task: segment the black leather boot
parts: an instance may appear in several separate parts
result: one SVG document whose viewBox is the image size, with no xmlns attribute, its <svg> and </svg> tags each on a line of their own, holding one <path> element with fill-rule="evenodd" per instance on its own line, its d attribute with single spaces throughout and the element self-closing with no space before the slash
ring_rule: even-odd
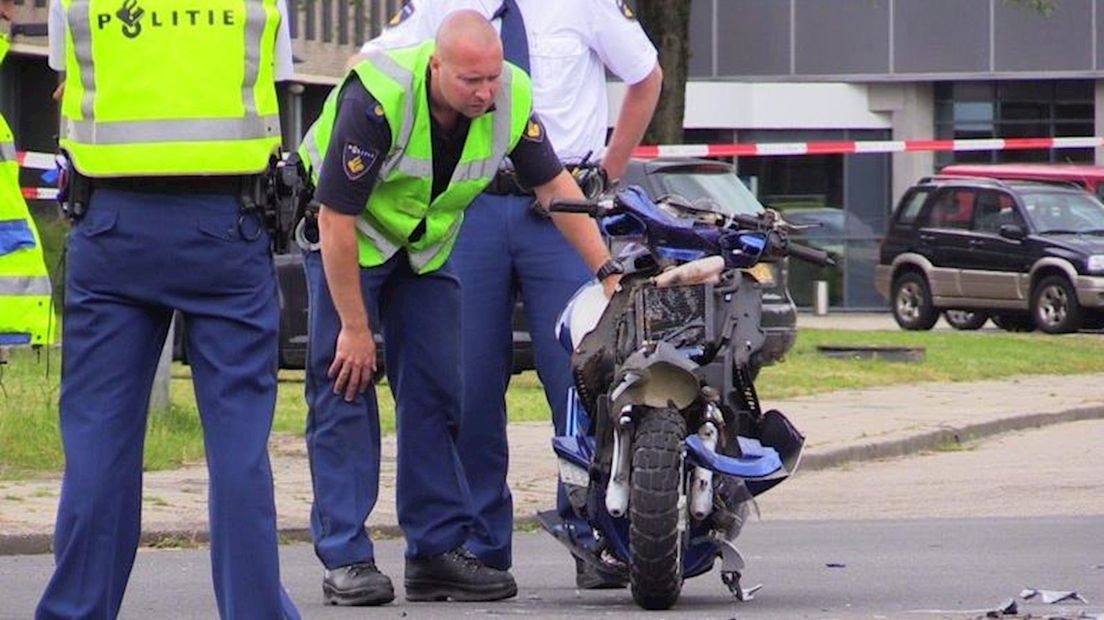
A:
<svg viewBox="0 0 1104 620">
<path fill-rule="evenodd" d="M 406 597 L 408 601 L 491 601 L 514 597 L 517 592 L 516 582 L 509 572 L 488 567 L 463 546 L 433 557 L 406 559 L 405 580 Z"/>
<path fill-rule="evenodd" d="M 391 580 L 379 571 L 373 562 L 364 562 L 325 571 L 323 582 L 324 603 L 332 605 L 355 606 L 372 606 L 381 605 L 391 602 L 395 596 Z"/>
</svg>

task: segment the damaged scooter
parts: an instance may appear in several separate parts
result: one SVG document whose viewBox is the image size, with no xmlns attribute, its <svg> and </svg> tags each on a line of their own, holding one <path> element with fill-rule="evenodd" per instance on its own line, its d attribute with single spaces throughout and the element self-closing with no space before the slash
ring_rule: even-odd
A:
<svg viewBox="0 0 1104 620">
<path fill-rule="evenodd" d="M 721 215 L 672 196 L 654 203 L 640 188 L 632 187 L 596 200 L 554 203 L 551 211 L 584 213 L 596 218 L 606 236 L 629 242 L 617 256 L 623 270 L 620 290 L 608 301 L 597 281 L 582 288 L 564 310 L 558 328 L 558 339 L 571 352 L 574 377 L 565 434 L 552 439 L 564 487 L 574 510 L 593 528 L 595 539 L 584 544 L 554 510 L 539 515 L 543 527 L 583 561 L 606 574 L 628 574 L 633 598 L 644 609 L 668 609 L 678 600 L 684 579 L 709 572 L 719 557 L 723 584 L 741 601 L 750 598 L 756 588 L 743 589 L 740 579 L 746 563 L 734 544 L 756 498 L 796 471 L 805 437 L 778 410 L 762 411 L 753 383 L 752 357 L 766 339 L 760 325 L 763 260 L 788 256 L 822 265 L 833 264 L 826 252 L 791 242 L 788 235 L 794 229 L 772 210 L 759 215 Z"/>
</svg>

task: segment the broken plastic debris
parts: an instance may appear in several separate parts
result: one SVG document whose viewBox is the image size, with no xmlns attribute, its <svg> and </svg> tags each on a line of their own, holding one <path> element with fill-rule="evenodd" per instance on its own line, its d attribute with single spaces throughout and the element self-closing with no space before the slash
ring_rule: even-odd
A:
<svg viewBox="0 0 1104 620">
<path fill-rule="evenodd" d="M 1018 606 L 1015 599 L 1007 599 L 996 608 L 986 612 L 986 618 L 998 618 L 1003 615 L 1018 615 Z"/>
<path fill-rule="evenodd" d="M 1073 599 L 1088 605 L 1087 600 L 1075 591 L 1063 591 L 1036 589 L 1029 588 L 1021 591 L 1020 597 L 1026 600 L 1034 597 L 1038 595 L 1043 603 L 1048 604 L 1053 604 L 1061 601 Z"/>
</svg>

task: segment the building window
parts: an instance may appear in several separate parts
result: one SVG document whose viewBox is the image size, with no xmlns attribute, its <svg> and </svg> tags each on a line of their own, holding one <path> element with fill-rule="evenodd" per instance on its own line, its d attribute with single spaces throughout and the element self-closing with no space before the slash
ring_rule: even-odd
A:
<svg viewBox="0 0 1104 620">
<path fill-rule="evenodd" d="M 934 86 L 936 138 L 943 139 L 1066 137 L 1095 135 L 1094 82 L 1090 80 L 1008 80 L 1004 81 L 937 82 Z M 1047 150 L 1027 150 L 939 152 L 934 156 L 937 168 L 953 163 L 1057 162 L 1094 163 L 1094 149 L 1051 149 Z"/>
</svg>

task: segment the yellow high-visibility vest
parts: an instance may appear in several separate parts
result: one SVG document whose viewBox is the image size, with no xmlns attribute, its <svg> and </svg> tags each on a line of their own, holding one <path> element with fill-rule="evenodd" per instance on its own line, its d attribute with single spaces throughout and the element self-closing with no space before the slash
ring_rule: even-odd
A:
<svg viewBox="0 0 1104 620">
<path fill-rule="evenodd" d="M 51 284 L 44 260 L 40 238 L 21 191 L 19 181 L 19 165 L 11 131 L 5 120 L 0 116 L 0 344 L 23 344 L 40 345 L 54 343 L 58 329 L 52 305 Z M 7 43 L 0 38 L 0 48 Z"/>
<path fill-rule="evenodd" d="M 352 72 L 379 103 L 392 135 L 392 143 L 362 216 L 357 222 L 360 265 L 367 267 L 380 265 L 401 249 L 406 250 L 416 273 L 426 273 L 440 268 L 450 255 L 462 222 L 464 210 L 490 183 L 503 160 L 519 141 L 532 114 L 531 81 L 523 70 L 505 62 L 501 86 L 492 111 L 472 119 L 461 157 L 445 191 L 431 201 L 433 180 L 432 147 L 426 73 L 435 44 L 431 41 L 416 47 L 374 53 L 355 67 Z M 339 88 L 334 89 L 325 103 L 321 115 L 305 137 L 299 153 L 316 183 L 337 117 Z M 412 242 L 409 236 L 424 222 L 424 234 Z"/>
<path fill-rule="evenodd" d="M 275 82 L 275 44 L 280 18 L 276 0 L 193 0 L 169 3 L 138 0 L 61 0 L 66 16 L 66 77 L 60 143 L 79 172 L 90 177 L 251 174 L 262 171 L 279 147 L 281 137 Z"/>
</svg>

